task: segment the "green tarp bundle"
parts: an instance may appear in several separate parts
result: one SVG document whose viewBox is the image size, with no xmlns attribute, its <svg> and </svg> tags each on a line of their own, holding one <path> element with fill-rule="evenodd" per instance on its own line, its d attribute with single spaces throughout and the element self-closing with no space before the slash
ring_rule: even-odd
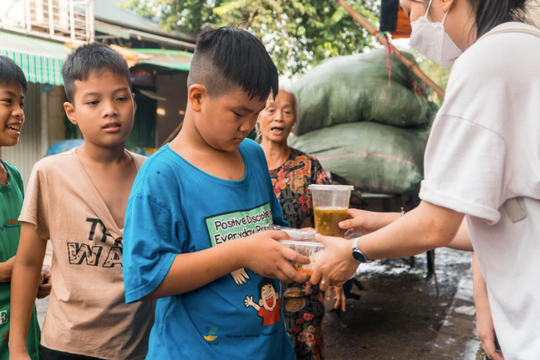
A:
<svg viewBox="0 0 540 360">
<path fill-rule="evenodd" d="M 293 131 L 297 136 L 312 131 L 340 124 L 363 121 L 371 121 L 403 127 L 424 125 L 429 122 L 430 107 L 425 97 L 416 93 L 415 88 L 417 83 L 416 76 L 402 63 L 393 55 L 391 59 L 391 86 L 388 82 L 387 57 L 386 50 L 382 49 L 368 53 L 329 59 L 310 71 L 294 84 L 293 88 L 300 102 L 300 111 L 298 123 Z"/>
<path fill-rule="evenodd" d="M 387 57 L 383 50 L 370 53 L 328 60 L 307 74 L 293 86 L 300 101 L 300 116 L 294 134 L 289 139 L 289 145 L 293 147 L 316 156 L 326 170 L 338 175 L 361 191 L 390 194 L 417 194 L 423 175 L 423 158 L 428 135 L 438 107 L 415 90 L 416 76 L 393 56 L 391 86 L 388 86 Z"/>
<path fill-rule="evenodd" d="M 417 135 L 422 129 L 415 131 L 388 125 L 368 122 L 361 122 L 334 126 L 329 128 L 316 130 L 300 136 L 292 135 L 289 139 L 290 146 L 315 155 L 321 163 L 324 169 L 340 176 L 357 189 L 374 193 L 397 194 L 417 194 L 419 184 L 423 177 L 423 159 L 426 141 L 426 137 Z"/>
</svg>

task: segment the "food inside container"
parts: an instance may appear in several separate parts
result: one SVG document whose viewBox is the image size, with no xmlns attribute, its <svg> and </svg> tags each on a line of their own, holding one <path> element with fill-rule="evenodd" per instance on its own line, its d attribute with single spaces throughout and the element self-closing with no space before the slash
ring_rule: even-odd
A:
<svg viewBox="0 0 540 360">
<path fill-rule="evenodd" d="M 322 235 L 331 236 L 344 237 L 344 230 L 339 227 L 339 222 L 346 220 L 348 213 L 348 208 L 324 207 L 314 207 L 314 211 L 315 227 L 317 232 Z"/>
<path fill-rule="evenodd" d="M 310 258 L 311 262 L 308 264 L 300 264 L 295 262 L 291 262 L 294 267 L 301 273 L 308 276 L 312 276 L 318 260 L 319 260 L 323 253 L 324 249 L 324 245 L 320 243 L 316 242 L 302 241 L 282 240 L 281 243 L 289 247 L 302 255 Z"/>
</svg>

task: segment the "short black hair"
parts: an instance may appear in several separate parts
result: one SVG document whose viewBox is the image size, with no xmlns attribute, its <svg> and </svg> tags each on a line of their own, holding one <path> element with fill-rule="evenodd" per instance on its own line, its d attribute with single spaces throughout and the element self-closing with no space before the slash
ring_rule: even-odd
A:
<svg viewBox="0 0 540 360">
<path fill-rule="evenodd" d="M 0 85 L 8 85 L 14 82 L 19 83 L 24 94 L 27 90 L 27 81 L 23 71 L 21 69 L 13 60 L 5 56 L 0 56 Z"/>
<path fill-rule="evenodd" d="M 264 277 L 258 285 L 259 295 L 262 296 L 262 290 L 264 286 L 271 285 L 276 293 L 277 291 L 276 285 L 274 280 L 270 278 Z"/>
<path fill-rule="evenodd" d="M 250 99 L 257 97 L 262 101 L 266 101 L 271 91 L 276 96 L 278 89 L 278 73 L 276 67 L 262 43 L 253 35 L 247 31 L 230 27 L 223 27 L 204 31 L 198 37 L 188 76 L 188 88 L 194 84 L 203 84 L 211 97 L 219 96 L 229 91 L 232 86 L 238 86 L 245 91 Z"/>
<path fill-rule="evenodd" d="M 127 63 L 121 55 L 106 45 L 98 43 L 90 43 L 77 48 L 73 53 L 68 56 L 62 68 L 62 76 L 64 81 L 65 91 L 69 102 L 73 103 L 75 91 L 75 81 L 86 81 L 91 74 L 110 71 L 114 74 L 125 76 L 130 88 L 132 87 L 131 77 Z"/>
</svg>

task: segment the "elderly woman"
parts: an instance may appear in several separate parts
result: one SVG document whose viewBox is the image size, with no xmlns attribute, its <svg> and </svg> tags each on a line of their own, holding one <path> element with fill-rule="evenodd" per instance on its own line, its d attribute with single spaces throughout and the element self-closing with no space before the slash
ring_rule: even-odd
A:
<svg viewBox="0 0 540 360">
<path fill-rule="evenodd" d="M 298 101 L 294 93 L 284 90 L 280 90 L 275 98 L 270 97 L 267 102 L 266 107 L 259 116 L 258 122 L 261 138 L 261 144 L 265 153 L 276 195 L 282 207 L 284 219 L 294 228 L 313 227 L 313 212 L 310 192 L 308 190 L 309 184 L 328 184 L 329 180 L 321 165 L 314 156 L 302 152 L 287 145 L 287 139 L 296 120 L 298 111 Z M 323 359 L 322 326 L 325 309 L 322 292 L 318 287 L 308 282 L 303 284 L 297 283 L 288 284 L 284 291 L 286 327 L 296 350 L 297 359 Z M 335 306 L 341 305 L 344 311 L 344 299 L 340 288 L 336 293 Z"/>
</svg>

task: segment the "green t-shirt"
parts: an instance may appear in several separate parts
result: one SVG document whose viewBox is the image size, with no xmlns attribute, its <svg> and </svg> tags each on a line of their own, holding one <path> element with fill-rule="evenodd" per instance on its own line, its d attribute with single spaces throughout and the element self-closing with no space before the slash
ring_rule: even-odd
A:
<svg viewBox="0 0 540 360">
<path fill-rule="evenodd" d="M 4 262 L 16 255 L 17 249 L 19 242 L 21 224 L 18 219 L 23 203 L 24 191 L 22 179 L 17 169 L 9 163 L 3 162 L 9 174 L 9 185 L 7 186 L 0 184 L 0 262 Z M 10 313 L 10 289 L 11 283 L 0 283 L 0 332 L 2 336 L 0 340 L 0 360 L 9 360 L 8 342 Z M 39 359 L 40 330 L 37 318 L 36 308 L 34 308 L 31 320 L 27 339 L 29 354 L 32 359 Z"/>
</svg>

